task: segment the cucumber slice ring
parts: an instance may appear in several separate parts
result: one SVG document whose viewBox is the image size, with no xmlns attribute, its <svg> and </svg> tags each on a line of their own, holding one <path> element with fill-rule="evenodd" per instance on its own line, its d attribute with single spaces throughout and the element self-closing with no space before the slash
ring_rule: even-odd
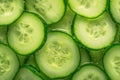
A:
<svg viewBox="0 0 120 80">
<path fill-rule="evenodd" d="M 6 25 L 10 24 L 16 20 L 22 13 L 24 9 L 24 0 L 0 0 L 0 25 Z"/>
<path fill-rule="evenodd" d="M 112 80 L 119 80 L 120 78 L 120 44 L 115 44 L 110 47 L 109 48 L 105 53 L 103 60 L 104 67 L 106 72 L 111 79 Z"/>
<path fill-rule="evenodd" d="M 49 32 L 47 40 L 45 44 L 42 49 L 41 49 L 35 53 L 35 58 L 36 62 L 38 65 L 38 66 L 42 72 L 46 74 L 48 77 L 53 78 L 58 78 L 65 77 L 69 75 L 78 67 L 80 59 L 80 56 L 78 48 L 76 45 L 76 44 L 72 38 L 70 37 L 72 36 L 70 36 L 65 33 L 58 31 L 52 31 L 54 32 Z"/>
<path fill-rule="evenodd" d="M 76 13 L 82 16 L 89 18 L 93 18 L 97 17 L 102 14 L 105 10 L 107 5 L 107 0 L 68 0 L 69 5 L 72 10 Z"/>
<path fill-rule="evenodd" d="M 19 68 L 19 62 L 17 57 L 14 51 L 7 46 L 6 45 L 0 44 L 0 80 L 13 80 L 13 79 L 17 72 Z"/>
<path fill-rule="evenodd" d="M 43 45 L 46 39 L 46 31 L 45 24 L 36 14 L 28 12 L 24 12 L 20 18 L 14 23 L 9 26 L 8 33 L 8 42 L 11 47 L 12 48 L 19 54 L 24 55 L 28 55 L 32 53 Z"/>
<path fill-rule="evenodd" d="M 78 15 L 75 18 L 73 26 L 73 35 L 75 35 L 76 39 L 81 43 L 87 47 L 93 49 L 100 49 L 104 48 L 108 46 L 114 41 L 117 31 L 116 25 L 112 20 L 108 13 L 105 12 L 105 13 L 97 18 L 91 19 L 87 19 L 89 18 L 82 17 Z"/>
<path fill-rule="evenodd" d="M 84 65 L 77 71 L 73 74 L 72 80 L 109 80 L 107 76 L 101 69 L 96 66 L 92 64 L 88 64 Z"/>
</svg>

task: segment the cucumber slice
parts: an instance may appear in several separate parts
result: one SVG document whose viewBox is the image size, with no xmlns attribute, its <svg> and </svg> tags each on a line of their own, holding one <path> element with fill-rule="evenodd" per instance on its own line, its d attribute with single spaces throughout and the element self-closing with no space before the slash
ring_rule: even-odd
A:
<svg viewBox="0 0 120 80">
<path fill-rule="evenodd" d="M 80 42 L 87 47 L 93 49 L 99 49 L 104 48 L 108 46 L 114 41 L 117 31 L 116 25 L 111 19 L 108 13 L 105 12 L 105 13 L 97 18 L 91 19 L 85 18 L 77 15 L 74 22 L 73 31 L 73 36 L 74 34 L 79 42 Z"/>
<path fill-rule="evenodd" d="M 73 19 L 75 15 L 76 14 L 72 11 L 71 11 L 69 7 L 67 5 L 67 9 L 64 16 L 63 17 L 58 23 L 52 24 L 50 25 L 49 29 L 52 30 L 59 30 L 67 33 L 71 35 L 71 30 Z"/>
<path fill-rule="evenodd" d="M 107 4 L 107 0 L 68 0 L 69 5 L 72 10 L 78 14 L 88 18 L 92 18 L 96 17 L 100 15 L 105 11 Z"/>
<path fill-rule="evenodd" d="M 26 65 L 20 69 L 15 78 L 15 80 L 43 80 L 42 77 L 39 76 L 39 72 L 36 71 L 33 67 Z"/>
<path fill-rule="evenodd" d="M 37 49 L 43 45 L 45 38 L 45 33 L 46 35 L 45 31 L 46 31 L 45 25 L 41 19 L 36 15 L 32 13 L 28 12 L 24 12 L 22 16 L 14 23 L 9 26 L 8 33 L 8 42 L 11 47 L 19 54 L 23 55 L 27 55 L 32 53 Z"/>
<path fill-rule="evenodd" d="M 116 22 L 119 23 L 120 23 L 120 0 L 110 0 L 110 4 L 109 2 L 110 6 L 110 11 L 111 15 Z"/>
<path fill-rule="evenodd" d="M 0 80 L 13 80 L 13 79 L 19 68 L 19 62 L 17 56 L 16 56 L 14 51 L 12 51 L 12 48 L 11 50 L 8 46 L 1 44 L 0 45 Z"/>
<path fill-rule="evenodd" d="M 80 60 L 80 56 L 78 48 L 76 45 L 76 44 L 72 38 L 70 37 L 72 36 L 70 36 L 65 33 L 58 31 L 53 31 L 48 33 L 48 37 L 46 42 L 42 49 L 41 49 L 35 53 L 35 59 L 38 65 L 38 66 L 42 72 L 44 72 L 48 77 L 53 78 L 58 78 L 65 77 L 69 75 L 78 67 Z"/>
<path fill-rule="evenodd" d="M 120 44 L 117 44 L 113 45 L 109 48 L 105 54 L 103 59 L 104 67 L 108 75 L 111 79 L 112 80 L 119 80 L 120 78 Z"/>
<path fill-rule="evenodd" d="M 26 2 L 26 9 L 29 11 L 35 12 L 36 13 L 40 16 L 45 20 L 47 24 L 50 24 L 58 22 L 62 17 L 64 15 L 65 9 L 65 0 L 25 0 Z"/>
<path fill-rule="evenodd" d="M 109 80 L 105 73 L 100 69 L 94 65 L 90 64 L 89 64 L 82 66 L 77 72 L 73 74 L 72 80 Z"/>
<path fill-rule="evenodd" d="M 0 0 L 0 25 L 7 25 L 13 22 L 14 21 L 20 16 L 24 9 L 24 0 Z"/>
</svg>

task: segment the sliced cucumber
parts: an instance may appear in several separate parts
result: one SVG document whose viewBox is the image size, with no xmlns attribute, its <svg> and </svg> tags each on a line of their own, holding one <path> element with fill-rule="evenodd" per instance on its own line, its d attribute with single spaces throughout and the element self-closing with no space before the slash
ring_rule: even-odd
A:
<svg viewBox="0 0 120 80">
<path fill-rule="evenodd" d="M 117 23 L 120 23 L 120 0 L 110 0 L 110 12 L 112 16 Z"/>
<path fill-rule="evenodd" d="M 1 44 L 0 45 L 0 80 L 13 80 L 13 79 L 19 68 L 19 62 L 17 56 L 16 56 L 14 51 L 12 51 L 12 48 L 11 50 L 8 46 Z"/>
<path fill-rule="evenodd" d="M 116 25 L 111 19 L 111 18 L 108 13 L 105 12 L 105 13 L 97 18 L 91 19 L 85 18 L 77 15 L 74 22 L 73 30 L 73 34 L 76 36 L 77 40 L 87 47 L 93 49 L 99 49 L 104 48 L 108 46 L 113 42 L 116 35 L 117 30 Z"/>
<path fill-rule="evenodd" d="M 20 18 L 14 23 L 9 26 L 8 33 L 8 42 L 11 47 L 19 54 L 23 55 L 27 55 L 30 54 L 43 45 L 45 38 L 45 33 L 46 35 L 45 31 L 46 31 L 45 25 L 41 19 L 36 15 L 32 13 L 28 12 L 24 12 Z"/>
<path fill-rule="evenodd" d="M 53 31 L 48 33 L 48 37 L 46 42 L 42 49 L 41 49 L 37 52 L 35 54 L 35 58 L 38 65 L 38 66 L 42 72 L 43 72 L 48 76 L 51 78 L 58 78 L 65 77 L 69 75 L 78 67 L 80 60 L 80 56 L 78 48 L 76 45 L 76 44 L 72 38 L 70 37 L 72 36 L 70 36 L 65 33 L 58 31 Z"/>
<path fill-rule="evenodd" d="M 40 15 L 47 23 L 47 24 L 51 24 L 56 22 L 60 20 L 64 14 L 65 10 L 65 5 L 64 1 L 66 0 L 25 0 L 26 2 L 26 8 L 29 12 L 30 11 L 34 12 Z"/>
<path fill-rule="evenodd" d="M 65 32 L 71 35 L 71 30 L 73 18 L 74 18 L 75 14 L 73 11 L 72 12 L 68 6 L 67 5 L 67 9 L 64 16 L 63 17 L 59 22 L 51 25 L 50 24 L 50 28 L 49 26 L 50 30 L 60 30 Z"/>
<path fill-rule="evenodd" d="M 93 18 L 98 16 L 104 12 L 106 8 L 107 4 L 107 0 L 68 0 L 69 5 L 72 10 L 78 14 L 88 18 Z"/>
<path fill-rule="evenodd" d="M 90 64 L 89 64 L 82 66 L 77 72 L 73 74 L 72 80 L 109 80 L 105 73 L 100 69 L 94 65 Z"/>
<path fill-rule="evenodd" d="M 112 80 L 119 80 L 120 78 L 120 44 L 117 44 L 113 45 L 109 48 L 105 54 L 103 59 L 104 67 L 108 75 L 111 79 Z"/>
<path fill-rule="evenodd" d="M 14 21 L 20 16 L 24 9 L 24 0 L 0 0 L 0 25 L 7 25 L 13 22 Z"/>
<path fill-rule="evenodd" d="M 27 66 L 22 67 L 17 74 L 15 78 L 15 80 L 43 80 L 41 76 L 39 76 L 39 72 L 38 72 L 31 66 L 25 65 Z"/>
</svg>

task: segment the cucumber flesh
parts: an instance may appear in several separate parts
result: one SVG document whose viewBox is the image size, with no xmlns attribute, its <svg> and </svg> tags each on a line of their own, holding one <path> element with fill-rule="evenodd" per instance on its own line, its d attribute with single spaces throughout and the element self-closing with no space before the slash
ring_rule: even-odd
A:
<svg viewBox="0 0 120 80">
<path fill-rule="evenodd" d="M 8 32 L 7 37 L 8 35 L 8 42 L 11 47 L 12 48 L 19 54 L 23 55 L 27 55 L 32 54 L 32 53 L 43 45 L 45 41 L 45 34 L 46 30 L 44 22 L 36 15 L 32 13 L 28 12 L 24 12 L 20 18 L 14 23 L 9 26 Z"/>
<path fill-rule="evenodd" d="M 86 46 L 87 47 L 93 49 L 101 49 L 106 47 L 110 45 L 111 45 L 115 38 L 117 31 L 116 25 L 112 20 L 108 13 L 106 11 L 105 13 L 97 18 L 91 19 L 85 18 L 77 15 L 75 19 L 73 29 L 73 33 L 79 42 Z"/>
<path fill-rule="evenodd" d="M 50 24 L 58 22 L 62 17 L 64 15 L 65 9 L 65 5 L 64 0 L 26 0 L 26 9 L 29 11 L 31 11 L 38 14 L 40 16 L 45 20 L 47 24 Z"/>
<path fill-rule="evenodd" d="M 0 25 L 6 25 L 10 24 L 18 18 L 22 13 L 24 9 L 24 0 L 0 0 Z"/>
<path fill-rule="evenodd" d="M 112 80 L 119 80 L 120 78 L 120 44 L 114 44 L 116 45 L 112 45 L 106 52 L 103 59 L 104 67 L 108 75 L 111 79 Z"/>
<path fill-rule="evenodd" d="M 107 0 L 68 0 L 69 5 L 72 10 L 76 13 L 85 17 L 90 18 L 98 17 L 100 15 L 105 11 L 107 4 Z"/>
<path fill-rule="evenodd" d="M 14 51 L 7 46 L 6 45 L 0 44 L 0 80 L 13 80 L 13 79 L 17 72 L 19 68 L 19 62 L 17 57 Z"/>
<path fill-rule="evenodd" d="M 73 75 L 72 80 L 108 80 L 108 78 L 104 72 L 100 69 L 94 65 L 90 64 L 88 64 L 83 66 L 74 74 Z"/>
<path fill-rule="evenodd" d="M 53 32 L 49 32 L 47 40 L 45 44 L 42 49 L 41 49 L 37 52 L 35 54 L 35 59 L 37 63 L 40 70 L 44 73 L 51 78 L 58 78 L 65 77 L 69 75 L 78 67 L 80 59 L 80 56 L 78 48 L 76 45 L 76 44 L 72 38 L 70 37 L 72 36 L 70 36 L 65 33 L 58 31 L 51 31 Z"/>
</svg>

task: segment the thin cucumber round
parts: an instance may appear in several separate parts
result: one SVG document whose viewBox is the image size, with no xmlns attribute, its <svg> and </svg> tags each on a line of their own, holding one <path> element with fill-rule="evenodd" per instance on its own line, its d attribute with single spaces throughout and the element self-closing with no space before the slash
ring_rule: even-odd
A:
<svg viewBox="0 0 120 80">
<path fill-rule="evenodd" d="M 109 2 L 110 7 L 110 11 L 111 15 L 116 22 L 119 23 L 120 23 L 120 0 L 110 0 L 110 4 Z"/>
<path fill-rule="evenodd" d="M 35 69 L 31 66 L 25 65 L 21 68 L 20 69 L 16 76 L 14 80 L 43 80 L 41 76 L 39 76 L 39 72 L 35 71 L 37 70 Z"/>
<path fill-rule="evenodd" d="M 73 27 L 72 31 L 73 29 L 73 35 L 75 35 L 75 36 L 79 42 L 86 46 L 87 47 L 93 49 L 99 49 L 104 48 L 110 45 L 112 45 L 110 44 L 114 41 L 117 31 L 116 24 L 113 22 L 111 18 L 107 12 L 105 12 L 105 13 L 97 18 L 91 19 L 87 19 L 89 18 L 82 17 L 78 15 L 76 17 L 74 21 Z"/>
<path fill-rule="evenodd" d="M 8 32 L 7 37 L 8 35 L 8 42 L 11 47 L 12 48 L 19 54 L 24 55 L 28 55 L 32 53 L 37 49 L 42 46 L 45 41 L 44 42 L 45 38 L 46 30 L 45 25 L 41 19 L 36 15 L 32 13 L 28 12 L 24 12 L 20 18 L 14 23 L 9 26 Z"/>
<path fill-rule="evenodd" d="M 119 80 L 120 78 L 120 44 L 115 44 L 113 45 L 106 51 L 103 59 L 104 67 L 106 71 L 106 72 L 111 79 L 112 80 Z"/>
<path fill-rule="evenodd" d="M 107 0 L 68 0 L 69 5 L 72 10 L 76 13 L 80 15 L 88 18 L 92 18 L 96 17 L 100 15 L 105 11 L 107 4 Z"/>
<path fill-rule="evenodd" d="M 14 51 L 7 46 L 3 44 L 0 44 L 0 80 L 13 80 L 13 79 L 17 72 L 19 68 L 19 62 L 17 57 Z"/>
<path fill-rule="evenodd" d="M 87 65 L 82 66 L 80 69 L 73 74 L 72 80 L 109 80 L 106 74 L 100 69 L 96 66 L 91 64 L 87 64 Z"/>
<path fill-rule="evenodd" d="M 42 49 L 41 49 L 35 53 L 35 59 L 38 65 L 39 69 L 49 77 L 52 78 L 58 78 L 65 77 L 69 75 L 78 67 L 80 60 L 80 55 L 79 50 L 74 40 L 67 34 L 63 32 L 57 31 L 53 31 L 48 33 L 48 37 L 46 42 Z"/>
<path fill-rule="evenodd" d="M 40 16 L 45 20 L 47 24 L 50 24 L 58 22 L 63 16 L 65 11 L 65 1 L 67 0 L 25 0 L 26 2 L 26 9 L 29 11 L 36 13 Z"/>
<path fill-rule="evenodd" d="M 0 25 L 6 25 L 10 24 L 18 18 L 22 13 L 24 9 L 24 0 L 0 0 Z"/>
</svg>

